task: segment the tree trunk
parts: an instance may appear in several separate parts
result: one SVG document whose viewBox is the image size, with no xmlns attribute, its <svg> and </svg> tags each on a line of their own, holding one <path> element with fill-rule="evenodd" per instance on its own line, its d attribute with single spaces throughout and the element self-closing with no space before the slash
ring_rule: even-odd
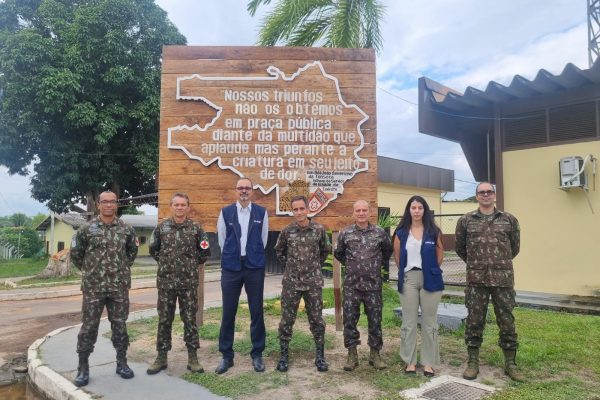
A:
<svg viewBox="0 0 600 400">
<path fill-rule="evenodd" d="M 64 249 L 50 257 L 47 265 L 43 271 L 36 275 L 37 278 L 60 277 L 66 276 L 70 275 L 71 270 L 70 255 L 70 249 Z"/>
<path fill-rule="evenodd" d="M 96 199 L 95 193 L 89 191 L 87 192 L 86 193 L 86 208 L 87 214 L 85 217 L 87 221 L 91 221 L 96 214 L 97 214 Z"/>
</svg>

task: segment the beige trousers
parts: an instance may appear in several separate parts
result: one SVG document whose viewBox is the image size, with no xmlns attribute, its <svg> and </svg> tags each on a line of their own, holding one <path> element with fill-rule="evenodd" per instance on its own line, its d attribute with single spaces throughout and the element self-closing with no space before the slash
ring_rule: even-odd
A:
<svg viewBox="0 0 600 400">
<path fill-rule="evenodd" d="M 417 321 L 419 306 L 421 309 L 421 364 L 425 366 L 434 366 L 440 363 L 438 336 L 437 309 L 442 295 L 442 291 L 431 292 L 427 291 L 423 288 L 423 271 L 414 269 L 404 274 L 403 291 L 400 295 L 402 308 L 402 320 L 401 333 L 400 356 L 407 365 L 417 365 Z"/>
</svg>

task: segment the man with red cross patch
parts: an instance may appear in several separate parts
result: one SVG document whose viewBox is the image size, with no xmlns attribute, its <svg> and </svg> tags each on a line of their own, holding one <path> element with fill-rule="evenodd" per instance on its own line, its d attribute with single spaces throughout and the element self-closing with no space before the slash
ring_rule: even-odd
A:
<svg viewBox="0 0 600 400">
<path fill-rule="evenodd" d="M 170 201 L 171 217 L 161 222 L 153 232 L 150 245 L 150 254 L 158 263 L 157 279 L 158 297 L 157 307 L 159 318 L 157 338 L 157 347 L 158 355 L 155 361 L 147 370 L 147 374 L 155 374 L 167 368 L 167 353 L 171 348 L 171 333 L 177 299 L 179 299 L 180 315 L 184 325 L 184 339 L 188 352 L 188 360 L 187 369 L 193 372 L 202 373 L 203 369 L 198 360 L 197 353 L 199 342 L 196 315 L 198 304 L 197 293 L 199 270 L 210 255 L 210 246 L 207 234 L 200 224 L 188 218 L 190 210 L 189 196 L 184 193 L 175 193 Z"/>
</svg>

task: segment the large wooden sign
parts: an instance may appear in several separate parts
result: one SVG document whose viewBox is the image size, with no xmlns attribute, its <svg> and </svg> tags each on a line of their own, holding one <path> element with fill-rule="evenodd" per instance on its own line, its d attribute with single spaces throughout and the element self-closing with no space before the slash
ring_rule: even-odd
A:
<svg viewBox="0 0 600 400">
<path fill-rule="evenodd" d="M 159 180 L 159 218 L 167 216 L 170 197 L 174 191 L 186 191 L 192 199 L 192 218 L 202 221 L 207 231 L 214 231 L 219 211 L 223 206 L 236 201 L 235 184 L 240 177 L 250 177 L 255 188 L 254 201 L 266 207 L 270 215 L 270 230 L 279 230 L 291 221 L 285 215 L 291 215 L 289 199 L 301 193 L 308 198 L 310 213 L 330 229 L 338 230 L 352 222 L 352 204 L 359 199 L 366 199 L 376 208 L 377 177 L 376 146 L 375 56 L 373 50 L 304 48 L 209 47 L 166 46 L 163 51 Z"/>
</svg>

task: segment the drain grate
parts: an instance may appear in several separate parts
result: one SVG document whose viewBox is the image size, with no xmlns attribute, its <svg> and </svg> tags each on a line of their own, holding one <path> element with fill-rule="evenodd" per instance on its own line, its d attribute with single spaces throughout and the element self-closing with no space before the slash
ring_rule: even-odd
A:
<svg viewBox="0 0 600 400">
<path fill-rule="evenodd" d="M 491 393 L 486 390 L 470 386 L 455 382 L 448 382 L 437 386 L 422 393 L 421 397 L 432 400 L 478 400 Z"/>
</svg>

